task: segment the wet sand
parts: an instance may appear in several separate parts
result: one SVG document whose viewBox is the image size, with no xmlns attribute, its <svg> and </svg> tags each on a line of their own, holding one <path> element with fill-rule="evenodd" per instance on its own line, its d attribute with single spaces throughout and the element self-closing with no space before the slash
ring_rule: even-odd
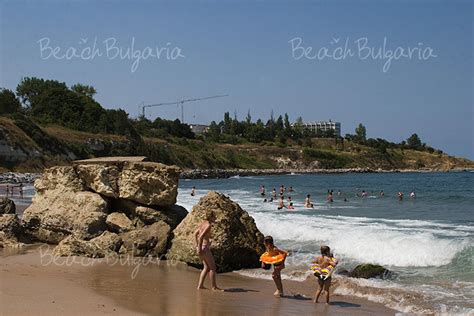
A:
<svg viewBox="0 0 474 316">
<path fill-rule="evenodd" d="M 366 300 L 345 296 L 333 295 L 331 305 L 322 303 L 314 304 L 312 298 L 317 283 L 313 280 L 304 282 L 284 281 L 286 295 L 282 298 L 272 297 L 275 290 L 273 281 L 250 278 L 233 273 L 218 274 L 218 284 L 227 291 L 220 294 L 209 290 L 195 290 L 200 271 L 180 263 L 172 263 L 168 261 L 143 261 L 141 266 L 125 260 L 118 262 L 75 257 L 57 259 L 53 264 L 47 251 L 41 260 L 39 249 L 31 248 L 21 254 L 2 252 L 0 258 L 0 314 L 9 315 L 23 315 L 27 314 L 44 315 L 72 314 L 153 315 L 286 315 L 290 314 L 347 315 L 393 315 L 396 311 Z"/>
</svg>

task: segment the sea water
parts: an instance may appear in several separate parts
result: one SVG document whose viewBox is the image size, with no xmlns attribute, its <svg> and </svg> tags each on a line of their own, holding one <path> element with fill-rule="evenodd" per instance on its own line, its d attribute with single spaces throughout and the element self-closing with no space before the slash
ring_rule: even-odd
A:
<svg viewBox="0 0 474 316">
<path fill-rule="evenodd" d="M 474 314 L 474 172 L 454 173 L 401 173 L 263 176 L 257 177 L 236 177 L 227 179 L 181 180 L 179 188 L 178 202 L 189 210 L 210 190 L 219 191 L 229 196 L 255 219 L 257 226 L 264 235 L 272 235 L 278 247 L 290 251 L 283 277 L 287 279 L 304 280 L 311 274 L 308 270 L 311 261 L 319 252 L 320 244 L 329 245 L 336 257 L 340 260 L 339 269 L 350 269 L 361 263 L 381 264 L 395 273 L 391 279 L 358 279 L 340 276 L 335 278 L 335 293 L 364 297 L 404 312 L 463 314 Z M 294 192 L 285 192 L 285 204 L 288 194 L 292 199 L 296 210 L 277 210 L 277 201 L 264 203 L 259 191 L 260 185 L 265 185 L 268 199 L 274 187 L 279 192 L 280 185 L 293 186 Z M 269 278 L 268 272 L 257 269 L 238 272 L 253 277 Z M 311 194 L 314 209 L 305 209 L 303 205 L 306 194 Z M 334 203 L 326 202 L 327 190 L 334 190 Z M 404 192 L 405 196 L 401 202 L 397 196 L 399 191 Z M 189 191 L 196 186 L 196 196 L 192 197 Z M 362 189 L 369 193 L 366 198 L 360 197 Z M 411 199 L 408 194 L 416 191 L 416 199 Z M 382 189 L 385 197 L 379 196 Z"/>
</svg>

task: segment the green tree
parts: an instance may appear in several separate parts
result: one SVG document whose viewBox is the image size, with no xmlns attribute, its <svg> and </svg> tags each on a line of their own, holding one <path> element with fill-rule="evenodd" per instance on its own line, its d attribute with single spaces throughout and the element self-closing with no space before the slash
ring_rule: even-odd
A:
<svg viewBox="0 0 474 316">
<path fill-rule="evenodd" d="M 67 89 L 66 84 L 55 80 L 46 80 L 34 77 L 27 77 L 22 79 L 16 89 L 16 93 L 17 95 L 25 106 L 30 107 L 34 104 L 36 98 L 44 92 L 53 88 L 62 89 Z"/>
<path fill-rule="evenodd" d="M 355 130 L 355 140 L 360 143 L 364 143 L 366 140 L 366 129 L 364 125 L 360 123 L 356 129 Z"/>
<path fill-rule="evenodd" d="M 408 138 L 406 142 L 408 147 L 412 149 L 420 149 L 422 146 L 421 140 L 420 140 L 419 136 L 415 133 Z"/>
<path fill-rule="evenodd" d="M 78 83 L 72 86 L 71 85 L 71 90 L 79 94 L 84 95 L 91 98 L 96 94 L 96 92 L 95 88 L 91 86 Z"/>
<path fill-rule="evenodd" d="M 11 90 L 2 88 L 1 90 L 0 88 L 0 114 L 9 114 L 14 113 L 20 110 L 21 109 L 21 105 L 19 101 L 15 95 Z"/>
</svg>

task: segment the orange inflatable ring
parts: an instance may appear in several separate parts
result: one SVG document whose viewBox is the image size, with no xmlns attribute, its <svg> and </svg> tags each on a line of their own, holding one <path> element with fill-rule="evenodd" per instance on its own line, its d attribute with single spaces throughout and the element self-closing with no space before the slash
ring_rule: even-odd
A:
<svg viewBox="0 0 474 316">
<path fill-rule="evenodd" d="M 268 252 L 266 252 L 260 256 L 260 261 L 266 264 L 278 264 L 284 261 L 286 257 L 286 255 L 282 253 L 272 256 L 270 256 Z"/>
</svg>

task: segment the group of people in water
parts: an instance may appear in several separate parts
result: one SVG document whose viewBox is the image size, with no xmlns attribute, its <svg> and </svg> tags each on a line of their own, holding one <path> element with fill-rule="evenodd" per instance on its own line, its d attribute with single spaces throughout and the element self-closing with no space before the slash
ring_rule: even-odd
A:
<svg viewBox="0 0 474 316">
<path fill-rule="evenodd" d="M 294 190 L 291 185 L 288 189 L 282 184 L 279 189 L 278 205 L 276 209 L 280 210 L 284 208 L 291 210 L 295 209 L 291 195 Z M 266 190 L 264 185 L 261 185 L 260 190 L 260 195 L 264 197 L 263 202 L 274 202 L 277 198 L 277 192 L 275 187 L 273 189 L 269 198 L 266 197 Z M 311 195 L 307 193 L 304 203 L 304 208 L 309 209 L 315 207 L 311 199 Z M 326 202 L 330 203 L 334 203 L 334 190 L 327 190 Z M 363 190 L 356 193 L 356 197 L 363 198 L 368 198 L 369 196 L 369 192 Z M 347 196 L 342 197 L 343 195 L 339 189 L 337 192 L 337 196 L 341 197 L 344 202 L 348 202 Z M 398 199 L 402 201 L 404 197 L 404 192 L 398 192 Z M 385 197 L 385 193 L 382 189 L 378 194 L 379 199 Z M 416 194 L 414 189 L 410 194 L 410 199 L 416 199 Z M 285 205 L 285 193 L 287 193 L 287 202 Z M 370 197 L 376 197 L 376 195 L 371 195 Z"/>
<path fill-rule="evenodd" d="M 205 215 L 205 220 L 200 223 L 194 232 L 196 253 L 201 259 L 203 264 L 203 268 L 200 275 L 197 288 L 199 290 L 205 289 L 204 284 L 208 274 L 211 280 L 211 290 L 221 292 L 226 291 L 217 286 L 216 277 L 217 268 L 215 262 L 211 249 L 211 244 L 212 228 L 216 220 L 216 215 L 213 210 L 208 210 Z M 331 252 L 328 246 L 323 245 L 320 249 L 321 254 L 312 261 L 311 269 L 318 282 L 319 286 L 315 294 L 314 302 L 317 303 L 322 292 L 326 292 L 326 303 L 329 304 L 330 297 L 329 290 L 331 284 L 332 274 L 338 261 Z M 274 295 L 278 297 L 284 297 L 284 292 L 281 272 L 285 267 L 285 262 L 286 258 L 290 253 L 277 247 L 274 243 L 272 236 L 265 236 L 263 242 L 266 251 L 260 258 L 262 268 L 268 270 L 273 266 L 272 278 L 273 278 L 276 288 Z"/>
<path fill-rule="evenodd" d="M 4 191 L 7 198 L 10 197 L 14 197 L 15 194 L 19 194 L 17 195 L 21 198 L 23 198 L 23 183 L 21 183 L 17 185 L 12 184 L 8 184 L 0 186 L 1 190 L 0 191 Z"/>
</svg>

